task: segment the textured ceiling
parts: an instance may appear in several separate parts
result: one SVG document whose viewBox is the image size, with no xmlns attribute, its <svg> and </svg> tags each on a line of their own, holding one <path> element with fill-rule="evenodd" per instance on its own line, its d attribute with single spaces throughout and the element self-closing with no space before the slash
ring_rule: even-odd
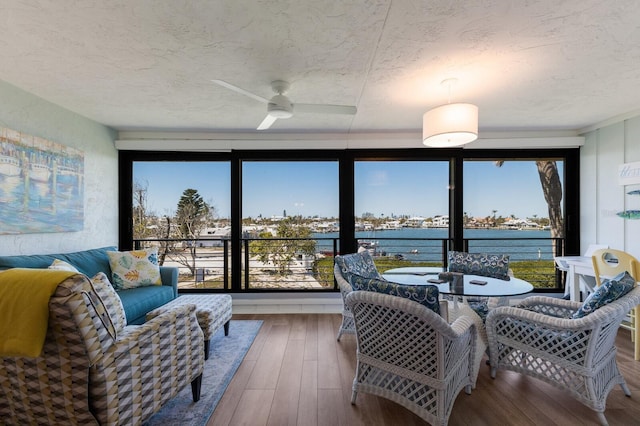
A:
<svg viewBox="0 0 640 426">
<path fill-rule="evenodd" d="M 355 105 L 359 109 L 355 116 L 299 114 L 290 119 L 277 121 L 268 132 L 343 132 L 420 131 L 423 112 L 448 100 L 448 91 L 439 83 L 446 78 L 458 78 L 450 101 L 472 102 L 480 107 L 480 131 L 575 131 L 640 109 L 640 9 L 636 0 L 333 0 L 182 0 L 3 0 L 0 4 L 0 79 L 84 116 L 120 130 L 180 130 L 253 132 L 266 114 L 266 105 L 212 83 L 211 79 L 221 79 L 267 98 L 272 96 L 270 81 L 281 78 L 292 83 L 287 95 L 295 102 Z"/>
</svg>

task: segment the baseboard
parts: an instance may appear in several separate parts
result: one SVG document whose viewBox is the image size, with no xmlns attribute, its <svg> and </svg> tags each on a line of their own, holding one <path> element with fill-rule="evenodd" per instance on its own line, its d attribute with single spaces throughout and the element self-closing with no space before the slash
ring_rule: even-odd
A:
<svg viewBox="0 0 640 426">
<path fill-rule="evenodd" d="M 237 294 L 232 294 L 233 300 L 233 314 L 275 314 L 298 313 L 341 313 L 343 304 L 340 293 L 322 294 L 280 293 L 272 295 L 250 293 L 244 294 Z"/>
</svg>

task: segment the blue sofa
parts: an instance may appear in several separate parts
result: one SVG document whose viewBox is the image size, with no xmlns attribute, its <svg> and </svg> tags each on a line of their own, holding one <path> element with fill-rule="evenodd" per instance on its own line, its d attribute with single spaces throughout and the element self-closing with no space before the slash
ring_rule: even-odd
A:
<svg viewBox="0 0 640 426">
<path fill-rule="evenodd" d="M 99 272 L 104 272 L 111 279 L 111 269 L 106 251 L 116 251 L 117 247 L 105 247 L 89 250 L 59 254 L 33 255 L 0 256 L 0 271 L 12 268 L 47 268 L 56 259 L 62 260 L 72 265 L 82 273 L 90 278 Z M 157 285 L 117 291 L 123 304 L 128 324 L 141 324 L 145 322 L 146 313 L 169 302 L 177 297 L 178 269 L 173 267 L 160 267 L 162 285 Z"/>
</svg>

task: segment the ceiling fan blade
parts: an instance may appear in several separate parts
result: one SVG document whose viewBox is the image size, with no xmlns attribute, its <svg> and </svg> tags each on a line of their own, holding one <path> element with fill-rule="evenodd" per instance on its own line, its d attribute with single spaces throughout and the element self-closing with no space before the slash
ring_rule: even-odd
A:
<svg viewBox="0 0 640 426">
<path fill-rule="evenodd" d="M 258 95 L 252 93 L 246 90 L 231 84 L 222 80 L 214 79 L 211 81 L 221 86 L 254 99 L 263 103 L 268 104 L 269 100 Z"/>
<path fill-rule="evenodd" d="M 295 113 L 312 113 L 335 114 L 341 114 L 352 115 L 356 114 L 357 110 L 356 106 L 335 105 L 325 104 L 303 104 L 295 103 L 293 106 Z"/>
<path fill-rule="evenodd" d="M 257 128 L 257 130 L 265 130 L 271 127 L 271 126 L 277 119 L 278 118 L 269 114 L 268 114 Z"/>
</svg>

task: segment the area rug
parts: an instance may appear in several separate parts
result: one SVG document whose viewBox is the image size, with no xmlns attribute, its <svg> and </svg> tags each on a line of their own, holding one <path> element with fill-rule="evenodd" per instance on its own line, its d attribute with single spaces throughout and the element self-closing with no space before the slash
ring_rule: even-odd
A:
<svg viewBox="0 0 640 426">
<path fill-rule="evenodd" d="M 232 320 L 230 324 L 229 335 L 224 337 L 224 332 L 221 328 L 211 339 L 211 347 L 209 358 L 205 363 L 202 384 L 201 399 L 195 404 L 192 398 L 191 386 L 187 385 L 181 392 L 146 422 L 145 426 L 173 425 L 188 426 L 201 426 L 205 425 L 213 412 L 259 331 L 262 324 L 262 320 Z"/>
</svg>

